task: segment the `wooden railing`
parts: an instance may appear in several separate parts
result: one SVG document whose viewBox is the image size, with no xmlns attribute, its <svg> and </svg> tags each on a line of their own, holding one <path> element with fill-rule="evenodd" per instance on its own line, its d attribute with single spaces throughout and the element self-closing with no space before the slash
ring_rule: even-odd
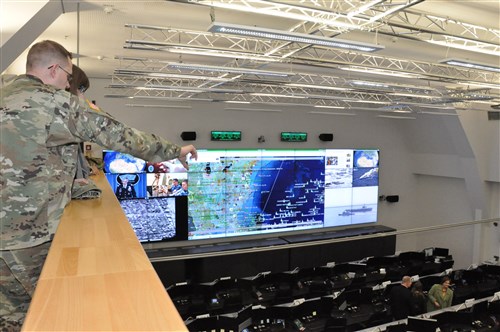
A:
<svg viewBox="0 0 500 332">
<path fill-rule="evenodd" d="M 73 200 L 66 208 L 52 244 L 42 272 L 23 327 L 24 331 L 187 331 L 186 327 L 134 233 L 104 175 L 100 174 L 92 178 L 102 190 L 101 198 L 89 200 Z"/>
</svg>

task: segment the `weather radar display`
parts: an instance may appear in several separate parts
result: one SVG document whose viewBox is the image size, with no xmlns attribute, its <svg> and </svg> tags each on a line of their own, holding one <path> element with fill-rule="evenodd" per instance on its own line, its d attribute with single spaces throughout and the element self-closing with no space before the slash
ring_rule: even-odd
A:
<svg viewBox="0 0 500 332">
<path fill-rule="evenodd" d="M 146 161 L 139 158 L 134 157 L 128 154 L 112 151 L 105 150 L 103 155 L 104 173 L 139 173 L 145 171 Z"/>
</svg>

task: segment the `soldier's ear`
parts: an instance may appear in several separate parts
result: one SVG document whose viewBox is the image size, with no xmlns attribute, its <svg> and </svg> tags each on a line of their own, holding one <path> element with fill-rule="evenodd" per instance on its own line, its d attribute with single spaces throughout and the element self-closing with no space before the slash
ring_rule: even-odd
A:
<svg viewBox="0 0 500 332">
<path fill-rule="evenodd" d="M 49 74 L 51 78 L 55 78 L 57 69 L 57 66 L 56 65 L 52 65 L 48 67 L 47 68 L 48 72 L 49 70 Z"/>
</svg>

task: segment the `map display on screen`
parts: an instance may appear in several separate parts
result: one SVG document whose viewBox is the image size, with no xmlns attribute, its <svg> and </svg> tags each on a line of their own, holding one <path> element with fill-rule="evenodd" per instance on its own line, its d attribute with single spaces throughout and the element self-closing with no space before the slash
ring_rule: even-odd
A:
<svg viewBox="0 0 500 332">
<path fill-rule="evenodd" d="M 323 149 L 305 150 L 301 149 L 265 150 L 259 149 L 229 150 L 198 150 L 198 160 L 189 160 L 190 168 L 187 172 L 177 160 L 153 163 L 107 150 L 104 159 L 104 168 L 108 179 L 140 240 L 148 242 L 161 241 L 174 238 L 176 233 L 171 233 L 174 223 L 177 228 L 186 230 L 188 240 L 207 239 L 343 226 L 377 222 L 379 170 L 379 151 L 372 149 Z M 187 198 L 187 203 L 180 210 L 172 203 L 181 197 Z M 155 199 L 169 198 L 163 201 Z"/>
<path fill-rule="evenodd" d="M 340 226 L 360 223 L 377 222 L 378 183 L 378 150 L 201 150 L 197 162 L 191 162 L 188 174 L 189 184 L 189 199 L 188 212 L 190 221 L 189 238 L 194 239 L 257 234 L 300 229 Z"/>
</svg>

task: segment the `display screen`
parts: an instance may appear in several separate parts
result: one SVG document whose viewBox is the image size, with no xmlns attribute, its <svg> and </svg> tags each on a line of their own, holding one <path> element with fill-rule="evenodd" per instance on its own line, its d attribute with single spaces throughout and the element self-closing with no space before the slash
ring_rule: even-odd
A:
<svg viewBox="0 0 500 332">
<path fill-rule="evenodd" d="M 165 198 L 147 199 L 136 199 L 120 200 L 120 204 L 133 229 L 140 242 L 151 242 L 175 240 L 181 240 L 185 239 L 186 231 L 182 231 L 182 227 L 183 221 L 177 219 L 181 216 L 183 220 L 187 217 L 186 213 L 181 213 L 187 209 L 187 200 L 174 197 Z"/>
<path fill-rule="evenodd" d="M 104 166 L 105 170 L 131 170 L 129 163 L 140 166 L 144 164 L 142 173 L 111 173 L 106 175 L 121 202 L 123 208 L 141 241 L 162 241 L 169 238 L 167 223 L 175 219 L 177 227 L 188 240 L 219 238 L 352 225 L 377 222 L 379 150 L 329 149 L 305 150 L 261 150 L 198 150 L 198 160 L 190 160 L 190 171 L 186 171 L 178 161 L 167 161 L 159 163 L 139 162 L 135 158 L 119 157 L 121 163 Z M 173 200 L 187 198 L 187 206 L 172 209 L 172 203 L 154 201 L 163 198 Z M 147 228 L 164 229 L 161 236 L 153 232 L 148 233 Z M 149 215 L 149 210 L 162 212 L 163 216 L 159 217 L 155 212 Z M 109 158 L 108 162 L 117 161 L 116 154 L 114 158 Z M 179 234 L 171 238 L 179 239 Z M 133 199 L 137 202 L 125 202 Z"/>
<path fill-rule="evenodd" d="M 136 235 L 141 242 L 151 242 L 183 240 L 187 240 L 187 173 L 183 166 L 176 160 L 153 163 L 125 154 L 114 151 L 105 150 L 103 154 L 103 167 L 105 175 Z"/>
<path fill-rule="evenodd" d="M 190 162 L 188 212 L 190 220 L 189 239 L 197 239 L 258 234 L 377 222 L 378 182 L 379 152 L 375 150 L 323 150 L 203 150 L 198 153 L 198 160 Z"/>
</svg>

